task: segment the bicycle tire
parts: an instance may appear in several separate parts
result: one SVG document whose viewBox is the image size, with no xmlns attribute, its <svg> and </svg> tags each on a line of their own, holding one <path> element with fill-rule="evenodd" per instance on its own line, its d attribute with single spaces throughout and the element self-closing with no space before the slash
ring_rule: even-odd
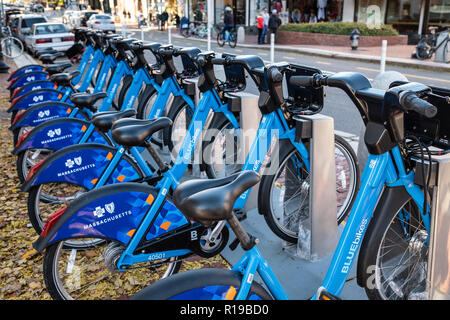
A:
<svg viewBox="0 0 450 320">
<path fill-rule="evenodd" d="M 225 40 L 223 38 L 222 32 L 219 32 L 217 36 L 217 42 L 220 47 L 223 47 L 225 44 Z"/>
<path fill-rule="evenodd" d="M 67 289 L 71 289 L 70 286 L 81 285 L 80 282 L 83 283 L 81 276 L 86 274 L 86 277 L 89 278 L 89 272 L 94 273 L 87 269 L 85 273 L 81 274 L 83 270 L 73 261 L 73 268 L 78 268 L 68 276 L 66 271 L 61 273 L 67 277 L 65 279 L 60 279 L 58 269 L 66 269 L 62 261 L 58 259 L 60 255 L 68 255 L 69 250 L 65 250 L 64 245 L 64 241 L 59 241 L 46 248 L 44 255 L 43 266 L 43 274 L 44 280 L 47 290 L 52 298 L 56 300 L 70 300 L 74 299 L 72 292 L 67 292 Z M 107 295 L 106 285 L 113 286 L 113 292 L 122 286 L 110 283 L 109 278 L 116 279 L 120 279 L 121 275 L 126 273 L 127 279 L 133 276 L 137 271 L 130 270 L 125 272 L 110 272 L 106 271 L 105 276 L 95 283 L 101 282 L 105 287 L 89 296 L 80 297 L 80 299 L 85 299 L 89 298 L 100 299 L 94 294 L 102 294 Z M 97 262 L 93 257 L 88 255 L 90 251 L 95 253 L 95 250 L 101 248 L 106 248 L 104 239 L 100 239 L 103 240 L 102 247 L 98 245 L 92 246 L 91 250 L 86 249 L 75 251 L 79 255 L 87 256 L 89 260 L 94 260 L 96 268 L 102 268 L 105 264 L 103 256 L 99 256 Z M 178 272 L 181 266 L 182 261 L 169 262 L 168 268 L 162 277 L 168 277 Z M 149 281 L 143 287 L 149 283 L 153 276 L 146 275 L 145 281 Z M 70 265 L 69 256 L 67 266 Z M 81 279 L 76 279 L 77 275 Z M 90 292 L 81 292 L 87 294 Z M 102 297 L 108 299 L 108 296 Z"/>
<path fill-rule="evenodd" d="M 292 228 L 287 228 L 279 222 L 274 211 L 272 200 L 272 191 L 277 182 L 275 181 L 284 165 L 288 166 L 287 162 L 294 154 L 298 159 L 296 160 L 303 161 L 298 152 L 288 139 L 279 140 L 278 148 L 279 152 L 279 167 L 275 173 L 267 172 L 263 173 L 259 188 L 258 197 L 258 209 L 259 213 L 264 215 L 266 222 L 271 230 L 280 238 L 291 243 L 297 243 L 298 239 L 298 230 L 297 221 L 301 218 L 301 214 L 296 214 L 293 220 L 288 219 L 288 226 L 290 221 L 293 221 Z M 335 149 L 346 152 L 346 159 L 350 162 L 349 167 L 350 177 L 348 183 L 345 175 L 345 184 L 349 184 L 348 192 L 345 196 L 344 201 L 337 211 L 337 224 L 342 223 L 348 215 L 356 198 L 357 192 L 359 188 L 359 167 L 357 158 L 352 148 L 342 137 L 335 135 Z M 297 191 L 303 189 L 303 183 L 298 186 L 294 186 L 289 189 L 286 187 L 285 193 L 289 193 L 293 187 L 295 196 L 299 192 Z M 305 209 L 309 209 L 309 185 L 305 189 L 305 201 L 307 201 Z M 310 174 L 305 171 L 306 176 L 302 180 L 306 183 Z M 338 203 L 339 207 L 339 197 L 340 195 L 337 189 Z M 286 204 L 284 196 L 282 205 Z M 287 201 L 290 201 L 293 197 Z"/>
<path fill-rule="evenodd" d="M 187 128 L 192 119 L 193 114 L 193 110 L 186 104 L 188 103 L 184 103 L 176 106 L 172 106 L 166 116 L 172 120 L 172 125 L 169 126 L 163 129 L 163 138 L 164 144 L 168 146 L 169 151 L 172 152 L 174 148 L 174 138 L 173 134 L 174 132 L 173 130 L 176 126 L 178 122 L 177 119 L 182 121 L 183 111 L 185 111 L 186 130 L 185 134 L 180 134 L 181 138 L 181 143 L 187 132 Z M 176 158 L 178 152 L 174 152 L 172 156 Z"/>
<path fill-rule="evenodd" d="M 195 300 L 229 300 L 234 298 L 239 289 L 242 282 L 242 275 L 237 272 L 229 270 L 214 268 L 206 268 L 208 269 L 191 270 L 173 275 L 163 279 L 143 289 L 133 296 L 131 300 L 168 300 L 172 299 Z M 272 296 L 259 283 L 253 282 L 246 300 L 273 300 Z"/>
<path fill-rule="evenodd" d="M 1 41 L 2 51 L 3 55 L 11 59 L 14 59 L 22 55 L 24 50 L 24 46 L 22 42 L 17 38 L 11 36 L 9 37 L 3 38 Z M 12 54 L 13 47 L 16 47 L 16 54 Z"/>
<path fill-rule="evenodd" d="M 407 299 L 413 291 L 405 295 L 405 290 L 420 288 L 426 291 L 426 276 L 427 270 L 421 270 L 422 279 L 418 276 L 407 276 L 405 280 L 409 280 L 408 284 L 399 285 L 398 281 L 401 281 L 401 277 L 391 275 L 386 278 L 386 273 L 392 269 L 380 260 L 386 258 L 386 264 L 391 260 L 395 262 L 395 267 L 402 266 L 403 256 L 398 263 L 395 255 L 402 256 L 400 248 L 404 243 L 407 254 L 403 253 L 405 258 L 413 262 L 404 268 L 409 272 L 418 272 L 417 267 L 422 268 L 425 264 L 427 268 L 428 255 L 427 238 L 417 237 L 417 235 L 425 235 L 419 224 L 410 229 L 415 234 L 407 233 L 409 238 L 399 239 L 400 235 L 405 236 L 404 230 L 411 221 L 419 222 L 417 205 L 404 188 L 397 188 L 387 188 L 381 197 L 375 210 L 363 239 L 359 255 L 357 272 L 358 284 L 364 288 L 369 299 L 376 300 Z M 425 250 L 420 252 L 419 258 L 422 257 L 422 263 L 418 263 L 413 259 L 416 249 Z M 399 216 L 406 211 L 410 214 L 409 220 Z M 384 251 L 383 246 L 384 242 L 389 245 L 388 250 Z M 413 287 L 414 281 L 422 282 Z"/>
<path fill-rule="evenodd" d="M 237 36 L 236 32 L 230 32 L 230 34 L 231 40 L 228 40 L 228 43 L 231 48 L 235 48 L 237 44 Z"/>
</svg>

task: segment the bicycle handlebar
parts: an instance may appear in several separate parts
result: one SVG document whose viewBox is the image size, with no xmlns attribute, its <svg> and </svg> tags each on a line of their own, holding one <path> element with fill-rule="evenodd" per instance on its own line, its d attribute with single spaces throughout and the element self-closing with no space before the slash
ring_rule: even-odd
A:
<svg viewBox="0 0 450 320">
<path fill-rule="evenodd" d="M 404 91 L 399 94 L 399 104 L 406 110 L 411 110 L 416 112 L 428 118 L 434 117 L 437 113 L 437 108 L 433 105 L 426 101 L 418 97 L 416 93 L 412 91 L 408 90 L 409 91 Z"/>
</svg>

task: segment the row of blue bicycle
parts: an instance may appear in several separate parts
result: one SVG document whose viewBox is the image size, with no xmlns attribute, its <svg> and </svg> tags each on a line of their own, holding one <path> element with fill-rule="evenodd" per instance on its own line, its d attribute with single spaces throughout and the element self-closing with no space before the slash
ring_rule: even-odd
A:
<svg viewBox="0 0 450 320">
<path fill-rule="evenodd" d="M 347 72 L 324 76 L 319 69 L 283 62 L 267 65 L 257 55 L 219 55 L 192 47 L 178 48 L 79 28 L 74 30 L 76 43 L 84 48 L 77 69 L 70 63 L 54 63 L 61 54 L 49 52 L 38 56 L 43 63 L 20 68 L 10 76 L 11 122 L 21 190 L 28 193 L 28 214 L 32 225 L 40 237 L 32 246 L 39 252 L 44 252 L 43 275 L 47 290 L 53 299 L 115 299 L 124 297 L 138 299 L 289 299 L 257 247 L 258 239 L 247 233 L 239 222 L 248 217 L 245 208 L 252 187 L 258 183 L 258 210 L 274 233 L 286 242 L 297 243 L 300 222 L 308 214 L 310 183 L 309 137 L 298 123 L 300 119 L 322 112 L 325 86 L 339 88 L 350 97 L 366 126 L 364 141 L 369 152 L 369 158 L 360 178 L 357 158 L 352 148 L 342 137 L 335 136 L 337 223 L 346 222 L 326 277 L 316 292 L 312 292 L 313 299 L 338 299 L 358 252 L 357 279 L 370 299 L 412 299 L 423 295 L 427 288 L 427 266 L 430 226 L 429 178 L 416 179 L 415 170 L 437 151 L 430 151 L 431 145 L 446 153 L 447 115 L 444 107 L 448 102 L 449 90 L 429 87 L 418 83 L 395 83 L 386 91 L 372 88 L 369 80 L 359 73 Z M 262 116 L 256 137 L 244 161 L 237 161 L 244 151 L 240 100 L 234 93 L 246 90 L 248 76 L 259 91 L 258 107 Z M 229 245 L 234 251 L 239 243 L 244 251 L 243 257 L 231 270 L 210 268 L 180 272 L 183 262 L 195 255 L 205 259 L 219 254 L 228 243 L 230 229 L 237 238 Z M 200 158 L 200 168 L 209 179 L 188 179 L 194 158 Z M 265 287 L 253 280 L 258 272 Z M 420 130 L 434 125 L 437 130 Z M 273 165 L 275 153 L 279 162 Z M 196 99 L 197 88 L 201 95 Z"/>
</svg>

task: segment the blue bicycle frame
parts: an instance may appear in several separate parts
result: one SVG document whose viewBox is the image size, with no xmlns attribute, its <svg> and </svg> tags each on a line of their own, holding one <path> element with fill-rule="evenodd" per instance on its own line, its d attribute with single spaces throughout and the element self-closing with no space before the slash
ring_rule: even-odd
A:
<svg viewBox="0 0 450 320">
<path fill-rule="evenodd" d="M 423 205 L 424 196 L 419 186 L 414 184 L 414 172 L 406 173 L 399 147 L 396 147 L 389 152 L 379 155 L 370 155 L 363 172 L 362 184 L 336 249 L 326 276 L 320 288 L 336 296 L 340 294 L 344 286 L 350 270 L 358 251 L 366 230 L 384 187 L 394 187 L 403 186 L 418 206 L 425 226 L 429 231 L 430 223 L 430 214 L 424 214 Z M 242 284 L 235 299 L 246 299 L 255 273 L 258 272 L 274 298 L 279 299 L 288 299 L 287 295 L 259 251 L 256 246 L 244 254 L 232 270 L 241 272 L 243 276 Z M 317 294 L 312 299 L 318 299 Z"/>
<path fill-rule="evenodd" d="M 121 266 L 134 264 L 157 259 L 159 255 L 154 253 L 150 254 L 143 253 L 139 254 L 133 254 L 140 241 L 146 234 L 150 225 L 158 213 L 166 198 L 168 190 L 176 188 L 180 180 L 187 168 L 195 148 L 195 146 L 198 142 L 209 113 L 211 109 L 215 112 L 223 112 L 227 117 L 234 118 L 234 116 L 228 109 L 227 105 L 222 103 L 216 91 L 210 90 L 203 93 L 202 97 L 194 111 L 194 115 L 188 129 L 188 133 L 183 141 L 183 143 L 173 167 L 164 173 L 164 177 L 159 181 L 155 188 L 158 190 L 158 194 L 155 198 L 149 210 L 145 215 L 143 219 L 119 260 L 117 264 L 119 270 L 126 270 Z M 171 250 L 163 253 L 165 258 L 175 257 L 187 254 L 191 252 L 188 248 L 181 250 Z M 178 210 L 175 212 L 182 216 Z"/>
</svg>

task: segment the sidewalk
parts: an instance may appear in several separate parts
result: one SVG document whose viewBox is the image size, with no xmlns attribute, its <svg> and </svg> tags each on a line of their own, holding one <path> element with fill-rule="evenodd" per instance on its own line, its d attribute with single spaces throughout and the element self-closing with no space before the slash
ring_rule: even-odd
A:
<svg viewBox="0 0 450 320">
<path fill-rule="evenodd" d="M 274 46 L 276 51 L 289 52 L 347 60 L 359 61 L 375 63 L 379 64 L 381 60 L 381 47 L 361 47 L 356 50 L 351 50 L 350 46 L 346 47 L 310 45 L 278 45 Z M 394 46 L 388 46 L 387 51 L 386 65 L 393 65 L 432 71 L 446 72 L 450 73 L 450 64 L 433 62 L 433 60 L 421 61 L 416 59 L 412 59 L 411 56 L 415 49 L 415 45 L 396 45 Z M 257 45 L 257 35 L 250 35 L 246 34 L 244 43 L 238 43 L 236 47 L 249 48 L 259 48 L 263 50 L 270 50 L 270 44 Z M 172 29 L 172 37 L 176 39 L 182 39 L 192 41 L 207 42 L 207 39 L 193 38 L 194 37 L 186 38 L 180 35 L 177 29 Z M 128 25 L 129 31 L 136 26 Z M 215 41 L 214 36 L 210 41 Z"/>
</svg>

